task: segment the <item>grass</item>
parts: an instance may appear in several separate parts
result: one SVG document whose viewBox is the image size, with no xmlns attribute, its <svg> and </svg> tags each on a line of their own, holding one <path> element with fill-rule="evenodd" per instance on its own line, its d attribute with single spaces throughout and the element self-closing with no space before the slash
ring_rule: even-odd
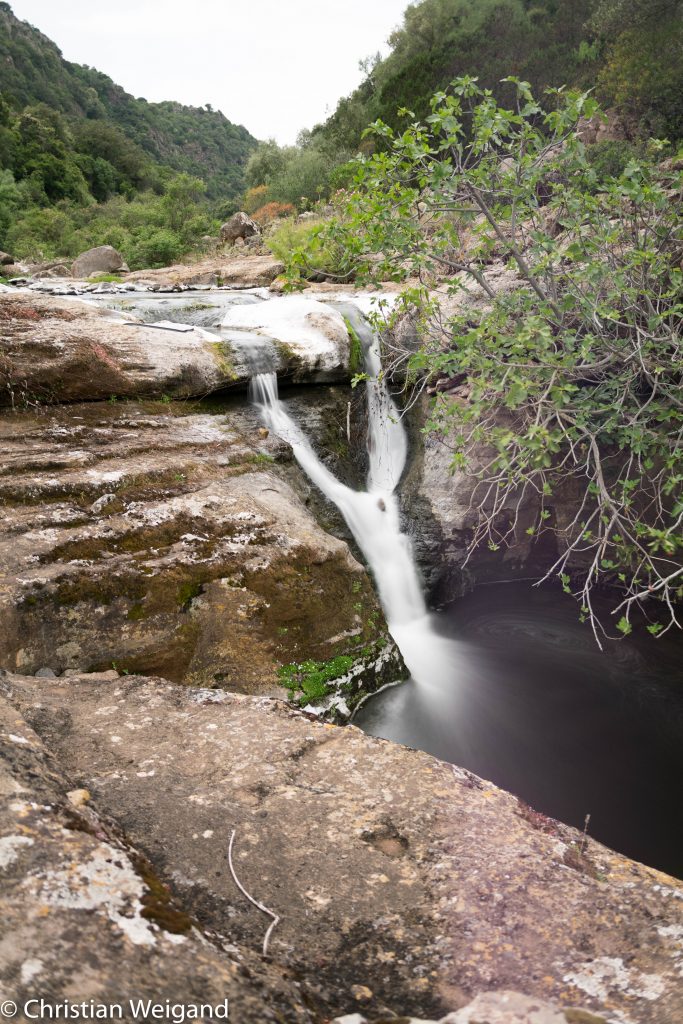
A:
<svg viewBox="0 0 683 1024">
<path fill-rule="evenodd" d="M 115 274 L 107 274 L 103 273 L 89 278 L 90 283 L 123 283 L 123 278 Z"/>
</svg>

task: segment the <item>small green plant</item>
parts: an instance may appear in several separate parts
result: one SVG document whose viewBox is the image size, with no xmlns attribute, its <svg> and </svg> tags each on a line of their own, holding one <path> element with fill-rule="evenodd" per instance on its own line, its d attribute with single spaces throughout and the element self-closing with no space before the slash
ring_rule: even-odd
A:
<svg viewBox="0 0 683 1024">
<path fill-rule="evenodd" d="M 330 683 L 348 673 L 354 663 L 354 659 L 347 655 L 339 655 L 329 661 L 323 662 L 308 660 L 301 663 L 292 663 L 282 666 L 278 671 L 279 679 L 288 690 L 292 700 L 296 700 L 301 706 L 324 699 L 331 691 Z"/>
<path fill-rule="evenodd" d="M 339 244 L 335 238 L 324 231 L 326 221 L 312 218 L 302 224 L 290 219 L 285 221 L 267 238 L 267 243 L 273 254 L 284 262 L 290 288 L 301 287 L 302 281 L 313 279 L 318 280 L 326 278 L 344 283 L 352 280 L 355 274 L 356 264 L 350 250 L 343 244 Z"/>
<path fill-rule="evenodd" d="M 103 273 L 92 276 L 88 279 L 91 283 L 123 283 L 123 279 L 120 275 Z"/>
<path fill-rule="evenodd" d="M 343 317 L 346 325 L 350 343 L 349 362 L 349 369 L 353 377 L 363 374 L 364 359 L 361 342 L 348 317 Z"/>
</svg>

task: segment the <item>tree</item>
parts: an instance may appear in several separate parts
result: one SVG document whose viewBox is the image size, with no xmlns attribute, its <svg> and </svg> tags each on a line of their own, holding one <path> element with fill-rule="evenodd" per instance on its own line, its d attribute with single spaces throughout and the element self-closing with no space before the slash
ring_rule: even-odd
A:
<svg viewBox="0 0 683 1024">
<path fill-rule="evenodd" d="M 401 368 L 422 387 L 440 376 L 461 385 L 460 397 L 437 396 L 429 428 L 441 431 L 453 449 L 453 468 L 469 469 L 474 451 L 489 451 L 486 467 L 476 472 L 473 545 L 504 546 L 516 532 L 522 508 L 533 495 L 539 512 L 531 534 L 555 531 L 559 554 L 548 573 L 578 598 L 599 642 L 607 627 L 593 614 L 594 587 L 606 583 L 621 588 L 614 609 L 618 631 L 627 634 L 641 609 L 654 636 L 677 623 L 676 601 L 683 593 L 683 488 L 682 441 L 681 255 L 680 175 L 660 169 L 652 160 L 630 161 L 619 178 L 600 179 L 575 131 L 579 118 L 598 114 L 589 95 L 551 91 L 548 111 L 535 100 L 527 83 L 509 78 L 518 95 L 515 109 L 505 109 L 472 78 L 461 78 L 433 97 L 427 123 L 411 120 L 401 133 L 378 121 L 368 130 L 383 141 L 383 149 L 360 163 L 355 187 L 337 221 L 317 234 L 317 246 L 333 239 L 359 273 L 378 280 L 416 275 L 422 283 L 405 294 L 403 308 L 416 310 L 422 321 L 423 346 L 413 355 L 387 353 L 387 372 Z M 451 302 L 450 314 L 429 286 L 437 275 L 446 277 L 448 298 L 459 300 L 474 288 L 485 302 L 476 317 L 465 302 Z M 515 269 L 517 284 L 504 294 L 496 289 L 494 265 Z M 563 491 L 578 496 L 573 514 L 564 522 L 559 505 Z"/>
</svg>

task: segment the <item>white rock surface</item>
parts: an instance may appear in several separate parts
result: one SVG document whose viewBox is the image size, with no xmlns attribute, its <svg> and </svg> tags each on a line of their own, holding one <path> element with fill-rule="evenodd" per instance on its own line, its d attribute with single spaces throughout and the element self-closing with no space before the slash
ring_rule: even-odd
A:
<svg viewBox="0 0 683 1024">
<path fill-rule="evenodd" d="M 234 307 L 228 310 L 223 321 L 223 327 L 248 331 L 268 338 L 291 350 L 307 368 L 327 372 L 334 372 L 348 364 L 349 352 L 349 337 L 343 317 L 339 312 L 318 301 L 297 296 L 286 296 L 253 306 Z"/>
</svg>

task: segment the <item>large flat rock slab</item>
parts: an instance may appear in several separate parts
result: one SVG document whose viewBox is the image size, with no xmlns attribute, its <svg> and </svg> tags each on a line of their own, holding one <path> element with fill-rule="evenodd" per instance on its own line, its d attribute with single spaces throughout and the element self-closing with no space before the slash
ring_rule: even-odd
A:
<svg viewBox="0 0 683 1024">
<path fill-rule="evenodd" d="M 295 312 L 304 300 L 280 297 L 272 302 L 273 313 L 293 306 L 289 332 L 282 333 L 285 318 L 281 314 L 268 332 L 270 301 L 259 301 L 258 331 L 252 329 L 248 314 L 243 324 L 235 308 L 235 329 L 208 331 L 199 326 L 173 323 L 161 315 L 154 325 L 97 303 L 22 290 L 0 293 L 0 405 L 20 409 L 66 402 L 104 400 L 111 398 L 198 398 L 224 389 L 245 388 L 254 373 L 267 369 L 300 382 L 348 382 L 350 378 L 350 341 L 342 317 L 324 305 L 308 299 L 306 317 Z M 264 345 L 267 365 L 257 365 L 264 357 Z"/>
<path fill-rule="evenodd" d="M 240 951 L 221 936 L 204 932 L 115 825 L 88 806 L 87 795 L 73 790 L 67 777 L 14 707 L 0 699 L 0 1000 L 5 1016 L 7 1000 L 19 1007 L 15 1021 L 41 1018 L 40 999 L 53 1008 L 82 1003 L 122 1005 L 130 1020 L 130 1001 L 172 1002 L 186 1007 L 208 1005 L 224 1013 L 227 1000 L 230 1019 L 250 1024 L 272 1021 L 308 1024 L 313 1018 L 302 1002 L 300 988 L 276 966 L 268 966 L 248 950 Z"/>
<path fill-rule="evenodd" d="M 239 288 L 248 288 L 270 285 L 284 270 L 284 264 L 271 255 L 248 255 L 232 257 L 220 254 L 203 259 L 192 265 L 176 265 L 162 269 L 136 271 L 126 276 L 126 282 L 146 284 L 162 288 L 178 286 L 209 285 L 229 286 Z"/>
<path fill-rule="evenodd" d="M 338 1013 L 349 1013 L 349 993 L 368 1019 L 390 1010 L 435 1020 L 484 992 L 510 989 L 563 1006 L 582 1006 L 614 1024 L 673 1024 L 683 1018 L 683 891 L 674 880 L 612 852 L 572 829 L 542 816 L 490 783 L 419 752 L 366 736 L 358 730 L 319 724 L 275 700 L 180 688 L 160 679 L 75 677 L 55 680 L 8 676 L 3 691 L 100 811 L 114 818 L 205 926 L 226 934 L 242 948 L 260 949 L 269 920 L 240 894 L 225 858 L 234 832 L 233 869 L 247 891 L 281 918 L 269 943 L 273 961 L 299 971 L 326 1006 Z"/>
</svg>

